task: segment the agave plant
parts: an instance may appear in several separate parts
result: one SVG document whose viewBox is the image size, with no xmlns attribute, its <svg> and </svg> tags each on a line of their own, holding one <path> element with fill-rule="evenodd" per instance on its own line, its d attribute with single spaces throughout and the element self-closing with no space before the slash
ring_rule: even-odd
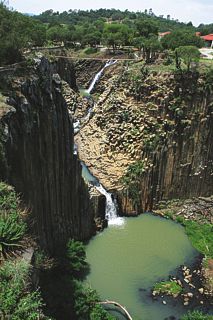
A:
<svg viewBox="0 0 213 320">
<path fill-rule="evenodd" d="M 0 260 L 4 258 L 4 259 L 9 255 L 13 254 L 16 250 L 21 250 L 22 246 L 22 241 L 25 233 L 26 227 L 24 222 L 19 220 L 18 214 L 14 214 L 10 216 L 1 216 L 0 219 Z"/>
</svg>

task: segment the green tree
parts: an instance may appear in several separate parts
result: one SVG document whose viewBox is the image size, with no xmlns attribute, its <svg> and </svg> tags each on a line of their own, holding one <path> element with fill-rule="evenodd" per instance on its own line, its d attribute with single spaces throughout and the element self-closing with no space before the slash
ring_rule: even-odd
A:
<svg viewBox="0 0 213 320">
<path fill-rule="evenodd" d="M 56 25 L 49 28 L 48 27 L 47 34 L 47 39 L 51 41 L 62 42 L 62 41 L 65 42 L 70 39 L 70 33 L 68 28 L 61 25 Z"/>
<path fill-rule="evenodd" d="M 25 16 L 17 12 L 8 10 L 4 4 L 0 2 L 0 40 L 0 63 L 1 65 L 20 61 L 22 58 L 22 49 L 28 47 L 32 45 L 41 45 L 45 42 L 46 38 L 46 29 L 44 25 L 30 17 Z"/>
<path fill-rule="evenodd" d="M 108 46 L 113 48 L 113 50 L 120 47 L 120 46 L 129 45 L 130 43 L 132 33 L 131 32 L 130 28 L 126 25 L 113 23 L 114 24 L 106 24 L 104 29 L 103 36 L 103 40 L 106 44 Z"/>
<path fill-rule="evenodd" d="M 153 21 L 149 19 L 140 19 L 136 21 L 136 24 L 138 35 L 144 37 L 148 38 L 151 35 L 149 34 L 153 34 L 157 35 L 158 33 L 158 28 L 157 24 Z"/>
<path fill-rule="evenodd" d="M 190 32 L 186 30 L 176 30 L 172 32 L 172 33 L 165 36 L 161 39 L 161 43 L 164 49 L 170 49 L 174 50 L 179 47 L 182 46 L 194 46 L 198 47 L 198 48 L 203 46 L 203 40 L 199 37 L 195 35 L 195 33 Z"/>
<path fill-rule="evenodd" d="M 200 53 L 197 47 L 193 46 L 181 46 L 175 50 L 176 56 L 176 66 L 178 69 L 181 65 L 181 61 L 183 61 L 187 67 L 187 71 L 190 71 L 191 68 L 193 63 L 197 66 L 200 57 Z"/>
</svg>

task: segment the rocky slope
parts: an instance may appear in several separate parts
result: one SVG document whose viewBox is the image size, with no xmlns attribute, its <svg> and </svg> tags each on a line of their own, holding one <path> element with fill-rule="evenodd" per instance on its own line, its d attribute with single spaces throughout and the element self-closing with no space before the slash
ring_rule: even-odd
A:
<svg viewBox="0 0 213 320">
<path fill-rule="evenodd" d="M 123 213 L 128 214 L 149 210 L 161 199 L 186 198 L 203 195 L 208 196 L 213 193 L 213 145 L 212 141 L 213 131 L 213 114 L 212 110 L 213 100 L 213 94 L 211 84 L 211 75 L 200 75 L 196 73 L 175 74 L 158 72 L 152 72 L 145 68 L 141 62 L 125 64 L 120 62 L 107 69 L 95 89 L 97 102 L 94 111 L 94 116 L 84 127 L 76 137 L 79 147 L 79 155 L 108 189 L 117 190 L 120 204 Z M 130 180 L 125 185 L 121 180 L 131 163 L 143 165 L 141 172 L 136 174 L 132 173 Z M 135 200 L 135 189 L 137 194 Z"/>
<path fill-rule="evenodd" d="M 36 66 L 15 70 L 10 74 L 1 72 L 1 89 L 8 98 L 2 98 L 0 109 L 1 147 L 0 176 L 15 186 L 16 190 L 22 194 L 25 202 L 32 211 L 31 223 L 34 234 L 38 236 L 41 247 L 55 253 L 64 245 L 70 236 L 81 240 L 89 238 L 93 232 L 93 212 L 90 205 L 88 190 L 81 176 L 81 166 L 76 155 L 73 155 L 73 130 L 66 103 L 62 93 L 62 79 L 71 86 L 72 90 L 76 89 L 74 70 L 72 65 L 62 60 L 52 63 L 43 58 L 36 61 Z"/>
</svg>

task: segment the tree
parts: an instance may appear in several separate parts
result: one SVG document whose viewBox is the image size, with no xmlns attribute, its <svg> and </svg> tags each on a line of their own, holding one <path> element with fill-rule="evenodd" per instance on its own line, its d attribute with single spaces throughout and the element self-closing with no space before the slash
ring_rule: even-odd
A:
<svg viewBox="0 0 213 320">
<path fill-rule="evenodd" d="M 142 36 L 134 39 L 133 43 L 141 52 L 142 50 L 143 57 L 146 61 L 148 63 L 154 60 L 156 57 L 157 52 L 161 51 L 162 49 L 162 47 L 159 41 L 158 40 L 157 36 L 151 34 L 149 38 L 143 37 Z"/>
<path fill-rule="evenodd" d="M 199 37 L 195 35 L 195 33 L 187 31 L 188 30 L 176 30 L 173 32 L 165 36 L 161 39 L 161 43 L 164 49 L 170 49 L 174 50 L 179 47 L 182 46 L 191 46 L 202 47 L 203 43 L 203 40 Z"/>
<path fill-rule="evenodd" d="M 157 35 L 158 33 L 158 28 L 157 24 L 149 19 L 140 19 L 136 21 L 136 24 L 138 35 L 141 36 L 148 38 L 151 35 L 149 34 L 153 34 Z"/>
<path fill-rule="evenodd" d="M 64 42 L 68 41 L 69 40 L 71 35 L 69 29 L 67 27 L 60 25 L 56 25 L 49 28 L 48 27 L 47 34 L 47 39 L 51 41 Z"/>
<path fill-rule="evenodd" d="M 177 58 L 178 60 L 181 59 L 182 59 L 184 63 L 185 63 L 187 67 L 187 72 L 188 70 L 189 72 L 193 62 L 194 63 L 197 64 L 199 60 L 200 56 L 200 53 L 196 46 L 182 46 L 178 48 L 177 48 L 175 52 L 176 52 Z M 178 61 L 178 67 L 176 68 L 179 68 L 182 62 Z M 177 65 L 177 59 L 176 61 L 176 67 Z"/>
<path fill-rule="evenodd" d="M 114 51 L 117 47 L 118 48 L 123 45 L 128 45 L 130 44 L 131 34 L 132 34 L 130 29 L 127 25 L 114 23 L 112 24 L 106 24 L 104 29 L 103 36 L 103 40 L 106 44 L 107 46 L 111 46 L 113 49 Z"/>
<path fill-rule="evenodd" d="M 0 2 L 0 39 L 1 37 L 0 46 L 0 64 L 5 64 L 17 62 L 22 59 L 22 49 L 29 46 L 34 45 L 43 45 L 46 39 L 46 29 L 44 25 L 30 17 L 25 16 L 17 12 L 8 10 L 4 4 Z"/>
</svg>

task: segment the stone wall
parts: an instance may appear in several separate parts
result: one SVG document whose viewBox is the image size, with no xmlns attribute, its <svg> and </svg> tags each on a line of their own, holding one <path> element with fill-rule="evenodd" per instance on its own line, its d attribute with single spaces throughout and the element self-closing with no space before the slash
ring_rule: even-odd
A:
<svg viewBox="0 0 213 320">
<path fill-rule="evenodd" d="M 93 213 L 90 204 L 88 191 L 81 176 L 81 164 L 73 153 L 73 132 L 72 123 L 69 117 L 66 103 L 62 94 L 61 79 L 57 71 L 75 89 L 75 79 L 72 66 L 61 60 L 59 64 L 55 63 L 51 64 L 44 58 L 37 62 L 37 67 L 26 70 L 26 74 L 9 80 L 0 78 L 8 82 L 8 97 L 9 105 L 1 113 L 0 125 L 1 131 L 1 153 L 3 160 L 1 161 L 0 176 L 15 186 L 16 190 L 21 193 L 25 202 L 32 211 L 31 226 L 34 232 L 38 237 L 41 247 L 55 253 L 64 245 L 70 236 L 81 240 L 88 239 L 94 231 Z"/>
</svg>

